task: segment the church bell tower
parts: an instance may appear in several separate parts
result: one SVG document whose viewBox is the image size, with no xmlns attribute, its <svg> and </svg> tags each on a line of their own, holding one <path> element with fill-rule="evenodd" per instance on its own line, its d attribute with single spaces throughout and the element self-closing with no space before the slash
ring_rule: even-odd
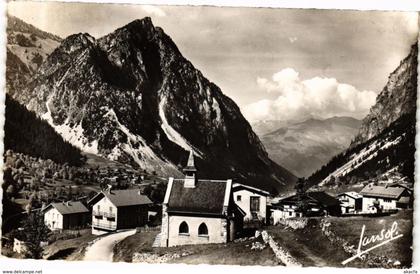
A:
<svg viewBox="0 0 420 274">
<path fill-rule="evenodd" d="M 185 188 L 194 188 L 196 184 L 196 174 L 197 170 L 195 166 L 194 159 L 194 154 L 192 150 L 191 149 L 188 160 L 187 165 L 183 170 L 184 174 L 185 174 L 184 185 Z"/>
</svg>

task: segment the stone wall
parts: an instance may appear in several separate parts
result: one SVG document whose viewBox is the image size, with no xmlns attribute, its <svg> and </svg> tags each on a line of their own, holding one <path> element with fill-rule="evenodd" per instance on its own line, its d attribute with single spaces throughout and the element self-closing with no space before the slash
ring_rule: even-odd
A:
<svg viewBox="0 0 420 274">
<path fill-rule="evenodd" d="M 168 246 L 173 246 L 195 244 L 222 243 L 226 243 L 228 235 L 227 234 L 227 221 L 222 218 L 194 217 L 189 216 L 169 216 L 168 221 L 169 219 L 169 242 Z M 198 235 L 198 227 L 203 223 L 206 225 L 208 230 L 208 235 Z M 179 228 L 182 222 L 186 222 L 189 229 L 189 233 L 179 233 Z M 163 239 L 165 235 L 163 233 L 160 238 Z M 163 229 L 163 223 L 162 226 Z"/>
<path fill-rule="evenodd" d="M 268 231 L 262 231 L 260 234 L 259 232 L 254 236 L 258 237 L 260 235 L 265 243 L 269 245 L 272 250 L 277 258 L 279 260 L 286 266 L 290 266 L 294 267 L 298 266 L 302 266 L 289 252 L 278 244 L 267 232 Z"/>
<path fill-rule="evenodd" d="M 305 228 L 308 222 L 308 219 L 306 218 L 290 218 L 288 219 L 281 219 L 277 222 L 280 224 L 284 225 L 293 229 L 293 230 Z"/>
</svg>

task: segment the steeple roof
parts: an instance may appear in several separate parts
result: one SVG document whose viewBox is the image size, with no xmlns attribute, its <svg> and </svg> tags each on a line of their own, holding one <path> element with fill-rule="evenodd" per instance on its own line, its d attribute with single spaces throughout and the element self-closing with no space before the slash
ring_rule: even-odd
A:
<svg viewBox="0 0 420 274">
<path fill-rule="evenodd" d="M 190 172 L 196 172 L 197 170 L 195 166 L 194 158 L 194 154 L 192 150 L 191 149 L 187 163 L 187 166 L 182 170 L 185 172 L 189 171 Z"/>
</svg>

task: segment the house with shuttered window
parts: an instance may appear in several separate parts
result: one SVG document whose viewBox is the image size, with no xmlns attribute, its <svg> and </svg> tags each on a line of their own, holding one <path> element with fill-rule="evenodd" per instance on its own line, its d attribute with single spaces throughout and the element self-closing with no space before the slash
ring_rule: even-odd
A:
<svg viewBox="0 0 420 274">
<path fill-rule="evenodd" d="M 396 187 L 385 185 L 386 186 L 369 184 L 362 189 L 359 194 L 363 197 L 362 207 L 362 211 L 366 213 L 374 213 L 390 211 L 396 210 L 402 208 L 410 208 L 412 205 L 412 195 L 407 188 L 401 187 L 396 186 Z"/>
<path fill-rule="evenodd" d="M 267 191 L 246 185 L 234 183 L 232 188 L 233 188 L 234 201 L 246 214 L 244 218 L 244 222 L 251 221 L 255 221 L 266 222 L 267 218 L 267 197 L 270 195 Z"/>
<path fill-rule="evenodd" d="M 110 186 L 108 189 L 99 193 L 88 202 L 92 207 L 92 234 L 99 235 L 116 231 L 122 229 L 129 229 L 144 226 L 148 220 L 148 212 L 153 203 L 148 197 L 140 193 L 140 189 L 113 190 Z"/>
<path fill-rule="evenodd" d="M 89 219 L 90 214 L 88 209 L 79 201 L 69 201 L 67 202 L 62 202 L 52 203 L 45 207 L 42 211 L 44 215 L 44 222 L 47 227 L 51 230 L 79 229 L 87 226 Z"/>
</svg>

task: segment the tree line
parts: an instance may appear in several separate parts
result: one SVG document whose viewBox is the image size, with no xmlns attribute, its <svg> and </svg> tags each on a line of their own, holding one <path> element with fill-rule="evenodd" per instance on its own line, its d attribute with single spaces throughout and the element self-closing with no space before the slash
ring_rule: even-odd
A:
<svg viewBox="0 0 420 274">
<path fill-rule="evenodd" d="M 83 162 L 82 156 L 80 150 L 64 140 L 47 122 L 37 117 L 36 114 L 28 110 L 6 94 L 5 137 L 4 139 L 5 151 L 9 149 L 28 155 L 45 159 L 50 159 L 57 163 L 67 163 L 74 166 L 80 166 Z"/>
<path fill-rule="evenodd" d="M 399 173 L 407 177 L 409 181 L 414 182 L 414 165 L 415 143 L 415 128 L 416 122 L 415 113 L 410 113 L 402 116 L 395 121 L 378 135 L 363 143 L 349 149 L 333 157 L 330 162 L 323 166 L 317 171 L 311 175 L 308 179 L 309 184 L 314 185 L 319 183 L 330 174 L 338 168 L 348 162 L 353 154 L 358 154 L 365 148 L 374 146 L 375 156 L 373 152 L 363 156 L 352 164 L 353 169 L 350 172 L 339 178 L 332 178 L 336 184 L 337 180 L 346 184 L 354 181 L 354 178 L 365 180 L 378 177 L 393 167 L 397 167 Z M 400 137 L 399 142 L 384 149 L 378 149 L 384 145 L 387 140 L 394 140 Z M 371 160 L 366 158 L 372 156 Z"/>
</svg>

